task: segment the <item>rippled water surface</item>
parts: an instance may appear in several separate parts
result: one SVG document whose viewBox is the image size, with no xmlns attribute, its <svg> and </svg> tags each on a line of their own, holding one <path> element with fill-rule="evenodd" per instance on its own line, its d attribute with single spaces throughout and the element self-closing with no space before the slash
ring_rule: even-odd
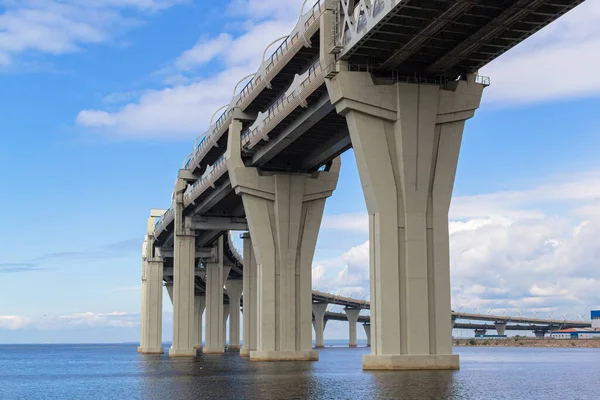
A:
<svg viewBox="0 0 600 400">
<path fill-rule="evenodd" d="M 194 359 L 172 359 L 167 356 L 146 356 L 136 353 L 136 345 L 0 345 L 0 399 L 272 399 L 597 399 L 600 392 L 600 349 L 510 348 L 455 348 L 461 359 L 461 371 L 363 372 L 361 368 L 361 356 L 369 351 L 365 348 L 352 349 L 331 347 L 320 351 L 320 361 L 311 363 L 302 362 L 264 363 L 251 362 L 237 353 L 201 356 Z"/>
</svg>

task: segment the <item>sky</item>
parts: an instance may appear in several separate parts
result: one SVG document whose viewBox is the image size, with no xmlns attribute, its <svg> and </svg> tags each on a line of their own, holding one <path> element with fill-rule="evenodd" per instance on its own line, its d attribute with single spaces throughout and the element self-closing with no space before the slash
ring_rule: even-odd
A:
<svg viewBox="0 0 600 400">
<path fill-rule="evenodd" d="M 168 208 L 176 174 L 196 137 L 206 131 L 212 113 L 229 100 L 237 80 L 257 70 L 264 48 L 271 40 L 290 32 L 299 14 L 302 0 L 223 0 L 208 2 L 197 0 L 0 0 L 0 205 L 4 228 L 0 233 L 0 343 L 89 342 L 139 341 L 141 246 L 150 208 Z M 600 157 L 600 74 L 600 2 L 590 0 L 479 71 L 492 79 L 479 110 L 466 125 L 450 213 L 452 307 L 456 310 L 532 315 L 547 315 L 589 318 L 589 309 L 600 308 Z M 338 189 L 328 201 L 313 264 L 314 288 L 369 299 L 367 212 L 352 151 L 345 153 Z M 331 321 L 325 332 L 325 338 L 347 338 L 347 324 Z M 163 339 L 171 340 L 172 307 L 165 292 Z"/>
</svg>

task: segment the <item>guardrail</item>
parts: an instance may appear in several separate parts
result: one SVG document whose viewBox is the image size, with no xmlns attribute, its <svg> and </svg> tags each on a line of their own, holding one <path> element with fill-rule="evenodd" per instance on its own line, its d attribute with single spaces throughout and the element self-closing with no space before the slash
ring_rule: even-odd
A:
<svg viewBox="0 0 600 400">
<path fill-rule="evenodd" d="M 306 106 L 306 98 L 312 94 L 317 88 L 323 84 L 324 80 L 323 72 L 319 61 L 317 61 L 302 76 L 298 76 L 294 83 L 270 108 L 263 113 L 260 113 L 254 124 L 242 133 L 242 149 L 251 149 L 260 141 L 267 138 L 268 133 L 295 109 L 299 106 Z"/>
<path fill-rule="evenodd" d="M 258 71 L 254 76 L 242 89 L 238 95 L 233 97 L 229 106 L 209 129 L 197 145 L 190 159 L 186 165 L 186 169 L 192 169 L 197 167 L 212 145 L 214 145 L 225 132 L 231 121 L 234 108 L 240 108 L 243 112 L 264 88 L 269 87 L 270 80 L 289 62 L 302 46 L 306 45 L 305 36 L 311 37 L 318 29 L 320 25 L 319 17 L 325 9 L 324 0 L 318 0 L 308 12 L 302 15 L 292 33 L 282 42 L 269 59 L 263 61 Z"/>
</svg>

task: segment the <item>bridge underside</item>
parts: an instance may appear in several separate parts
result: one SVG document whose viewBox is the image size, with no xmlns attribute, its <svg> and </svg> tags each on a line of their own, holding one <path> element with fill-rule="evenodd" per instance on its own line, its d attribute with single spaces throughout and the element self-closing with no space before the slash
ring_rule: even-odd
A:
<svg viewBox="0 0 600 400">
<path fill-rule="evenodd" d="M 460 75 L 477 71 L 482 67 L 584 1 L 580 0 L 441 0 L 403 0 L 384 17 L 384 22 L 376 25 L 362 36 L 359 41 L 343 54 L 343 58 L 356 65 L 370 66 L 377 74 L 385 74 L 394 71 L 397 75 L 410 77 L 416 74 L 426 77 L 444 76 L 453 79 Z"/>
</svg>

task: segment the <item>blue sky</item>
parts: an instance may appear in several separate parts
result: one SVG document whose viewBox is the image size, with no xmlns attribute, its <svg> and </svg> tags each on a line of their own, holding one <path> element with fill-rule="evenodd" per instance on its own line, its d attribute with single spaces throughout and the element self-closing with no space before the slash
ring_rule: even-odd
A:
<svg viewBox="0 0 600 400">
<path fill-rule="evenodd" d="M 90 5 L 74 0 L 0 0 L 0 180 L 3 189 L 0 199 L 5 229 L 0 233 L 2 292 L 0 296 L 0 342 L 39 342 L 136 341 L 139 335 L 140 251 L 149 209 L 168 206 L 176 172 L 196 137 L 206 130 L 211 113 L 228 101 L 236 81 L 257 69 L 265 44 L 292 30 L 302 1 L 240 0 L 210 2 L 166 0 L 102 0 Z M 600 61 L 599 3 L 590 1 L 480 71 L 493 79 L 480 109 L 466 127 L 450 216 L 453 307 L 565 313 L 572 317 L 600 305 L 596 292 L 600 282 L 600 253 L 596 242 L 600 229 L 600 167 L 596 150 L 600 147 L 600 79 L 596 71 Z M 368 238 L 364 202 L 352 152 L 343 156 L 343 169 L 337 191 L 328 202 L 313 268 L 314 286 L 359 297 L 368 297 Z M 330 323 L 325 338 L 346 337 L 346 324 Z M 165 299 L 165 341 L 170 339 L 170 303 Z"/>
</svg>

